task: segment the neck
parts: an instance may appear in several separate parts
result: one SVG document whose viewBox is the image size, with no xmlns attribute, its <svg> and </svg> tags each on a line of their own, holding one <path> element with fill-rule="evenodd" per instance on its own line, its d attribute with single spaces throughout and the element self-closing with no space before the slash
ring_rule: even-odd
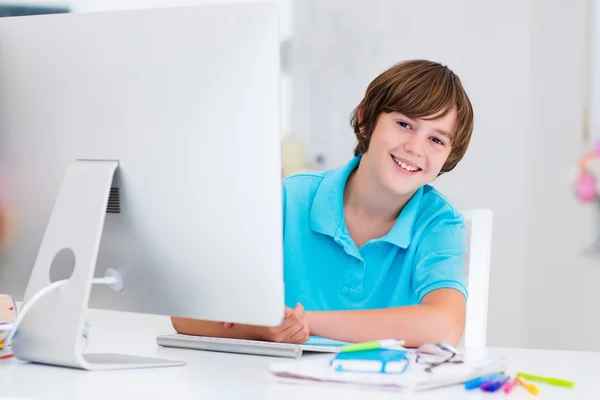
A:
<svg viewBox="0 0 600 400">
<path fill-rule="evenodd" d="M 376 180 L 369 176 L 370 172 L 365 164 L 369 161 L 363 155 L 357 169 L 349 176 L 344 193 L 344 206 L 349 208 L 373 220 L 389 222 L 396 220 L 401 211 L 413 194 L 401 195 L 396 194 L 378 185 Z"/>
</svg>

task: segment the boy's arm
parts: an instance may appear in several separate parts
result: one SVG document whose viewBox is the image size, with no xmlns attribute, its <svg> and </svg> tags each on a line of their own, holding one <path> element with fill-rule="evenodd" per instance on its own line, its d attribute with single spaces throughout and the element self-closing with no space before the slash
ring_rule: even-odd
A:
<svg viewBox="0 0 600 400">
<path fill-rule="evenodd" d="M 423 343 L 445 341 L 455 346 L 460 340 L 464 330 L 466 311 L 466 303 L 464 295 L 455 289 L 444 288 L 435 290 L 427 294 L 419 305 L 382 309 L 320 312 L 306 312 L 311 335 L 320 336 L 342 341 L 355 342 L 396 338 L 405 340 L 405 347 L 417 347 Z"/>
<path fill-rule="evenodd" d="M 410 285 L 413 289 L 418 305 L 368 310 L 320 312 L 307 313 L 311 334 L 343 341 L 355 342 L 396 338 L 405 340 L 407 347 L 417 347 L 423 343 L 445 341 L 453 345 L 459 342 L 463 334 L 466 317 L 465 263 L 462 256 L 466 250 L 466 230 L 464 218 L 452 211 L 441 214 L 427 227 L 415 252 L 415 263 Z"/>
<path fill-rule="evenodd" d="M 272 327 L 238 324 L 226 324 L 218 322 L 175 317 L 170 317 L 174 328 L 178 333 L 196 336 L 202 336 L 241 339 L 260 340 L 287 343 L 305 343 L 309 338 L 309 328 L 308 323 L 304 309 L 301 304 L 297 304 L 296 309 L 291 309 L 285 306 L 284 318 L 282 322 L 279 326 Z"/>
<path fill-rule="evenodd" d="M 247 339 L 258 340 L 258 336 L 256 330 L 256 326 L 248 325 L 235 324 L 229 328 L 225 328 L 223 323 L 219 322 L 192 319 L 175 317 L 171 317 L 172 324 L 174 328 L 178 333 L 187 335 L 242 339 Z"/>
</svg>

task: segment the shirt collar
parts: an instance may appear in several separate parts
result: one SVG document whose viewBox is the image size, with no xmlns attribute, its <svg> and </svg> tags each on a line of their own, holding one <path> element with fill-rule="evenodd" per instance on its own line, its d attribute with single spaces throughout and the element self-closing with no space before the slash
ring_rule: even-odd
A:
<svg viewBox="0 0 600 400">
<path fill-rule="evenodd" d="M 343 197 L 345 185 L 350 175 L 358 166 L 361 156 L 356 156 L 349 161 L 346 165 L 330 171 L 324 177 L 315 195 L 312 205 L 310 217 L 310 223 L 313 230 L 320 233 L 334 237 L 345 229 L 343 203 Z"/>
<path fill-rule="evenodd" d="M 310 218 L 310 223 L 312 230 L 336 238 L 343 232 L 347 233 L 344 217 L 343 195 L 345 186 L 349 176 L 358 167 L 361 157 L 360 155 L 353 158 L 344 166 L 332 170 L 326 174 L 317 191 L 312 204 Z M 413 227 L 420 208 L 423 195 L 423 186 L 415 193 L 404 207 L 392 228 L 381 240 L 391 243 L 399 247 L 407 248 L 411 242 Z"/>
<path fill-rule="evenodd" d="M 382 239 L 395 245 L 402 248 L 406 248 L 410 245 L 413 234 L 413 229 L 416 219 L 421 208 L 421 202 L 423 197 L 424 189 L 422 186 L 415 193 L 403 208 L 392 228 Z"/>
</svg>

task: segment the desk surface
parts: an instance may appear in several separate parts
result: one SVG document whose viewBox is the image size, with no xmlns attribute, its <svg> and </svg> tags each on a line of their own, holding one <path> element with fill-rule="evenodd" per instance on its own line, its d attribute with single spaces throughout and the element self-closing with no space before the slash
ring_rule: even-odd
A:
<svg viewBox="0 0 600 400">
<path fill-rule="evenodd" d="M 89 351 L 119 352 L 137 355 L 183 360 L 188 361 L 186 366 L 164 368 L 92 372 L 24 363 L 17 360 L 0 360 L 0 398 L 41 399 L 57 398 L 64 399 L 115 399 L 141 397 L 148 399 L 172 397 L 178 399 L 226 399 L 230 398 L 303 400 L 321 398 L 368 399 L 396 399 L 400 398 L 431 399 L 465 398 L 476 399 L 487 399 L 504 393 L 489 394 L 477 390 L 468 393 L 460 386 L 411 394 L 372 390 L 367 391 L 336 387 L 276 383 L 269 380 L 267 372 L 267 363 L 279 360 L 274 358 L 178 349 L 162 348 L 156 345 L 156 335 L 173 332 L 168 318 L 142 315 L 91 310 L 88 319 L 92 326 Z M 508 356 L 509 372 L 519 370 L 541 375 L 553 376 L 576 381 L 575 389 L 564 389 L 539 383 L 542 399 L 594 398 L 597 394 L 593 384 L 600 367 L 600 353 L 534 350 L 501 348 L 483 348 L 479 349 L 467 349 L 466 354 L 483 353 Z M 509 397 L 513 399 L 530 399 L 534 398 L 519 386 Z"/>
</svg>

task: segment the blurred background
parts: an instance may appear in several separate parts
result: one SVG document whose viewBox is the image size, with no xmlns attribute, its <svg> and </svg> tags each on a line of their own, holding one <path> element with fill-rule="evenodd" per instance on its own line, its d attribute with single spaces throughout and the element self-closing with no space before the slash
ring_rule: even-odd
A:
<svg viewBox="0 0 600 400">
<path fill-rule="evenodd" d="M 360 100 L 369 82 L 382 71 L 403 59 L 426 58 L 448 65 L 462 80 L 475 108 L 475 131 L 467 155 L 455 170 L 433 183 L 461 209 L 488 208 L 494 211 L 494 223 L 488 329 L 488 345 L 497 346 L 600 351 L 600 254 L 599 250 L 600 208 L 596 194 L 584 201 L 576 188 L 580 159 L 592 151 L 600 135 L 600 30 L 600 9 L 595 0 L 507 0 L 500 2 L 473 0 L 272 0 L 281 11 L 282 85 L 282 142 L 284 158 L 284 175 L 336 167 L 350 159 L 355 139 L 349 124 L 350 113 Z M 215 3 L 221 0 L 134 0 L 0 1 L 0 16 L 71 12 L 92 12 Z"/>
</svg>

